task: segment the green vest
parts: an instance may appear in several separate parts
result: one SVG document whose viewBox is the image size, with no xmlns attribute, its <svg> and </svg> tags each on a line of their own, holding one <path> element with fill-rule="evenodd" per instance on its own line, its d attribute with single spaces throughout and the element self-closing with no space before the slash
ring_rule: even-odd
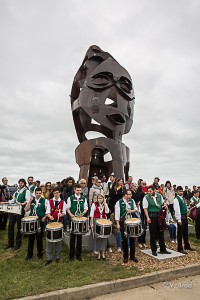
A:
<svg viewBox="0 0 200 300">
<path fill-rule="evenodd" d="M 30 208 L 30 213 L 29 215 L 31 216 L 36 213 L 37 216 L 41 218 L 43 218 L 45 215 L 45 198 L 41 197 L 39 201 L 38 205 L 36 209 L 36 212 L 34 211 L 36 203 L 35 196 L 31 203 Z"/>
<path fill-rule="evenodd" d="M 36 187 L 36 186 L 32 185 L 34 186 L 31 186 L 29 189 L 31 197 L 34 192 Z"/>
<path fill-rule="evenodd" d="M 177 195 L 176 197 L 179 203 L 181 215 L 183 215 L 187 214 L 187 206 L 186 205 L 181 198 Z"/>
<path fill-rule="evenodd" d="M 126 206 L 126 202 L 125 202 L 121 199 L 119 200 L 120 214 L 120 218 L 125 217 L 125 216 L 127 213 Z"/>
<path fill-rule="evenodd" d="M 198 201 L 194 196 L 190 199 L 194 201 L 194 202 L 196 206 L 199 202 L 199 199 Z M 200 213 L 200 207 L 198 207 L 197 210 L 198 213 Z"/>
<path fill-rule="evenodd" d="M 156 199 L 157 205 L 156 205 L 154 200 L 153 200 L 149 194 L 148 194 L 145 196 L 148 202 L 148 209 L 147 207 L 148 212 L 159 212 L 161 210 L 162 204 L 162 198 L 160 194 L 158 193 L 156 193 Z"/>
<path fill-rule="evenodd" d="M 25 188 L 22 193 L 18 193 L 18 192 L 17 190 L 14 194 L 14 198 L 16 202 L 16 200 L 20 203 L 22 203 L 26 201 L 26 191 L 29 189 Z M 25 206 L 26 205 L 22 206 L 22 215 L 26 214 L 25 213 Z"/>
<path fill-rule="evenodd" d="M 77 211 L 77 214 L 83 213 L 84 209 L 84 205 L 86 198 L 82 196 L 79 199 L 79 201 L 74 198 L 77 196 L 73 195 L 69 197 L 71 201 L 70 213 L 71 212 L 74 216 Z"/>
</svg>

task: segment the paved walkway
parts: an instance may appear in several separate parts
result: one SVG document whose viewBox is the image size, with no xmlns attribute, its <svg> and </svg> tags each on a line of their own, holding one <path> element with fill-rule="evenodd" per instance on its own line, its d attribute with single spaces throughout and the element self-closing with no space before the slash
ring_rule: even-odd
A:
<svg viewBox="0 0 200 300">
<path fill-rule="evenodd" d="M 200 300 L 200 275 L 196 275 L 198 276 L 179 278 L 181 279 L 154 284 L 150 286 L 146 286 L 125 291 L 93 298 L 93 300 L 119 300 L 123 299 L 124 300 L 137 299 L 156 300 L 154 299 L 161 300 L 190 300 L 188 299 L 195 300 Z"/>
</svg>

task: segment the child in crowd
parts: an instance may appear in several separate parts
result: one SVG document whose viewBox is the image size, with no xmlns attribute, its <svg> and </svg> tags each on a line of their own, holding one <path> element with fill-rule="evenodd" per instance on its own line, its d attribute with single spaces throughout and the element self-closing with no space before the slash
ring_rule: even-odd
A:
<svg viewBox="0 0 200 300">
<path fill-rule="evenodd" d="M 166 221 L 167 229 L 169 230 L 170 238 L 170 239 L 172 243 L 177 243 L 176 238 L 176 224 L 175 226 L 174 221 L 173 219 L 170 211 L 169 210 L 168 208 L 167 210 L 167 214 L 165 219 Z"/>
</svg>

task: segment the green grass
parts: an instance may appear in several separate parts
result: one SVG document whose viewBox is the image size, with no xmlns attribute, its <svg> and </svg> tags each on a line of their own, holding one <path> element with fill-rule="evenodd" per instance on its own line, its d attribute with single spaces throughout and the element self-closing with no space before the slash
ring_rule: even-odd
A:
<svg viewBox="0 0 200 300">
<path fill-rule="evenodd" d="M 16 252 L 11 249 L 5 251 L 1 248 L 7 244 L 7 233 L 1 231 L 0 236 L 0 299 L 4 300 L 22 297 L 63 289 L 70 287 L 75 287 L 105 281 L 126 278 L 141 274 L 143 273 L 134 267 L 121 266 L 121 262 L 117 262 L 116 266 L 111 265 L 108 261 L 102 261 L 98 262 L 96 258 L 85 252 L 83 254 L 84 262 L 75 261 L 71 262 L 69 260 L 69 253 L 67 247 L 63 244 L 62 258 L 59 264 L 53 263 L 45 267 L 45 256 L 42 261 L 38 261 L 36 255 L 36 248 L 34 251 L 34 258 L 30 261 L 25 261 L 25 258 L 27 250 L 27 238 L 23 239 L 22 247 Z"/>
<path fill-rule="evenodd" d="M 191 241 L 194 245 L 195 246 L 197 251 L 200 253 L 200 240 L 197 240 L 195 234 L 189 234 L 189 241 Z"/>
</svg>

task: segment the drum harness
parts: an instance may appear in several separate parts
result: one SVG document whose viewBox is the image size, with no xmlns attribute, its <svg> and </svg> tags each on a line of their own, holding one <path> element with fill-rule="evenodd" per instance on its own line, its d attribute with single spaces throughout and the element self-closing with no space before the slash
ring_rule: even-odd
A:
<svg viewBox="0 0 200 300">
<path fill-rule="evenodd" d="M 75 194 L 73 197 L 75 202 L 76 200 L 77 204 L 77 209 L 75 213 L 75 216 L 78 217 L 83 216 L 83 212 L 82 214 L 80 208 L 80 204 L 81 196 L 78 200 L 75 196 Z"/>
</svg>

